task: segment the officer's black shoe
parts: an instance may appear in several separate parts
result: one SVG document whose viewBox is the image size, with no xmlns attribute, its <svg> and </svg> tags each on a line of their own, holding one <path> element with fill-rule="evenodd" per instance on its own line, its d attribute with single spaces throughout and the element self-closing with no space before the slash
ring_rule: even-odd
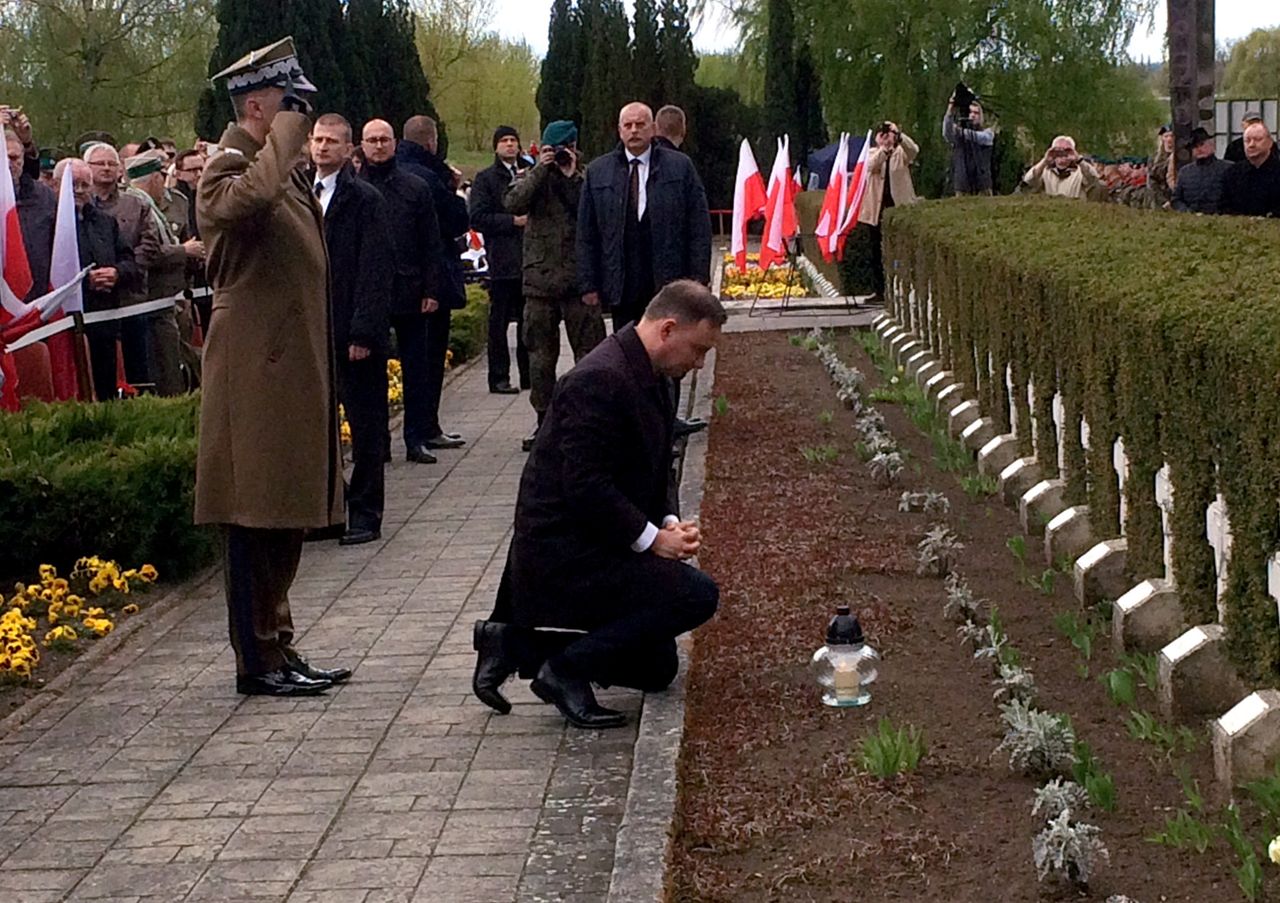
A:
<svg viewBox="0 0 1280 903">
<path fill-rule="evenodd" d="M 508 382 L 495 384 L 490 386 L 489 390 L 491 394 L 510 395 L 518 395 L 521 390 L 513 386 Z"/>
<path fill-rule="evenodd" d="M 316 681 L 325 681 L 332 684 L 338 684 L 347 681 L 352 675 L 352 669 L 340 667 L 329 669 L 318 668 L 312 665 L 304 658 L 295 652 L 286 652 L 286 667 L 294 673 Z"/>
<path fill-rule="evenodd" d="M 426 445 L 416 445 L 408 448 L 406 454 L 406 460 L 411 463 L 430 464 L 435 464 L 438 460 L 436 456 L 430 451 Z"/>
<path fill-rule="evenodd" d="M 553 672 L 549 662 L 543 664 L 536 678 L 530 683 L 530 688 L 536 696 L 545 702 L 555 706 L 571 725 L 584 729 L 604 729 L 620 727 L 626 724 L 626 717 L 623 713 L 600 706 L 588 682 L 574 678 L 566 678 Z"/>
<path fill-rule="evenodd" d="M 375 541 L 381 538 L 380 530 L 360 528 L 350 528 L 343 535 L 339 541 L 339 545 L 344 546 L 350 546 L 364 544 Z"/>
<path fill-rule="evenodd" d="M 465 440 L 458 434 L 446 433 L 442 433 L 437 436 L 427 440 L 424 444 L 427 449 L 437 450 L 442 449 L 452 449 L 459 448 L 465 445 Z"/>
<path fill-rule="evenodd" d="M 286 697 L 313 696 L 320 695 L 332 686 L 332 682 L 327 680 L 316 680 L 288 668 L 282 668 L 265 674 L 249 676 L 237 676 L 236 684 L 238 692 L 244 695 L 256 695 Z"/>
<path fill-rule="evenodd" d="M 509 714 L 512 705 L 500 692 L 501 685 L 518 669 L 516 665 L 508 662 L 504 634 L 509 626 L 477 619 L 473 628 L 473 649 L 478 653 L 473 676 L 473 692 L 479 700 L 500 714 Z"/>
</svg>

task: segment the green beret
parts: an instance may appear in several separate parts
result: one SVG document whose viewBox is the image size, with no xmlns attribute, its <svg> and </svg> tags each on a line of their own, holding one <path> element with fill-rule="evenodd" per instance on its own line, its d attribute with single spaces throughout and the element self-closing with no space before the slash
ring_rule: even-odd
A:
<svg viewBox="0 0 1280 903">
<path fill-rule="evenodd" d="M 578 127 L 570 120 L 558 120 L 550 123 L 545 129 L 542 135 L 541 145 L 545 147 L 565 146 L 576 142 L 578 135 Z"/>
</svg>

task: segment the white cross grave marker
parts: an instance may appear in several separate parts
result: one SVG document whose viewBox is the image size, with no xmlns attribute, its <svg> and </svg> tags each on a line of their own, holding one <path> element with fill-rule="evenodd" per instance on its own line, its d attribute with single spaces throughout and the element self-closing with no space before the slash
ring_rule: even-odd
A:
<svg viewBox="0 0 1280 903">
<path fill-rule="evenodd" d="M 1122 437 L 1118 437 L 1113 447 L 1113 466 L 1118 478 L 1120 532 L 1121 536 L 1125 536 L 1126 508 L 1125 490 L 1129 469 L 1129 465 Z"/>
<path fill-rule="evenodd" d="M 1165 580 L 1173 581 L 1171 516 L 1173 509 L 1173 496 L 1174 492 L 1169 464 L 1165 464 L 1157 473 L 1155 479 L 1155 498 L 1161 514 L 1161 525 L 1163 541 L 1163 557 L 1165 572 Z"/>
<path fill-rule="evenodd" d="M 1229 518 L 1224 498 L 1220 493 L 1214 502 L 1210 504 L 1206 510 L 1206 531 L 1210 545 L 1214 550 L 1214 559 L 1217 578 L 1217 590 L 1219 622 L 1224 619 L 1224 608 L 1222 599 L 1227 586 L 1230 555 L 1232 539 Z"/>
</svg>

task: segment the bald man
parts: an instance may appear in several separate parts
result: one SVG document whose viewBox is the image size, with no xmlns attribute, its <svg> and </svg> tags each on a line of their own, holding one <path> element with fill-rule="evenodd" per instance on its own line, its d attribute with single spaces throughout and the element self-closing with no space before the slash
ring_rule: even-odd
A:
<svg viewBox="0 0 1280 903">
<path fill-rule="evenodd" d="M 707 285 L 710 280 L 711 231 L 705 189 L 690 159 L 680 152 L 655 144 L 655 124 L 652 109 L 635 101 L 621 108 L 618 123 L 620 146 L 589 164 L 579 206 L 577 245 L 579 282 L 586 305 L 602 305 L 611 315 L 615 332 L 639 319 L 649 301 L 664 286 L 678 279 L 692 279 Z"/>
<path fill-rule="evenodd" d="M 1274 151 L 1275 141 L 1264 123 L 1256 122 L 1247 127 L 1244 133 L 1244 160 L 1234 163 L 1223 177 L 1221 208 L 1222 213 L 1238 215 L 1280 217 L 1280 159 Z"/>
</svg>

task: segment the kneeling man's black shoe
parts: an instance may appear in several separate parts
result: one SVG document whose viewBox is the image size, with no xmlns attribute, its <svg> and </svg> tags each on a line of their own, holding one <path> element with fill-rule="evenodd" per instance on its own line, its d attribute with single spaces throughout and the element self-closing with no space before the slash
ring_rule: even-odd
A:
<svg viewBox="0 0 1280 903">
<path fill-rule="evenodd" d="M 332 686 L 332 682 L 325 680 L 316 680 L 286 667 L 260 675 L 244 676 L 237 676 L 237 691 L 242 694 L 287 697 L 312 696 L 319 695 Z"/>
<path fill-rule="evenodd" d="M 473 647 L 478 654 L 473 677 L 473 693 L 483 703 L 503 715 L 511 712 L 511 704 L 500 692 L 501 685 L 518 669 L 516 665 L 508 662 L 504 637 L 507 625 L 477 619 L 473 628 Z"/>
<path fill-rule="evenodd" d="M 676 418 L 673 431 L 673 439 L 678 440 L 694 434 L 706 429 L 708 425 L 707 421 L 701 418 L 684 419 L 680 418 Z"/>
<path fill-rule="evenodd" d="M 546 703 L 554 705 L 571 724 L 582 729 L 603 729 L 620 727 L 626 724 L 626 716 L 622 713 L 599 705 L 588 682 L 573 678 L 565 678 L 555 673 L 549 663 L 544 663 L 530 686 L 533 693 Z"/>
</svg>

